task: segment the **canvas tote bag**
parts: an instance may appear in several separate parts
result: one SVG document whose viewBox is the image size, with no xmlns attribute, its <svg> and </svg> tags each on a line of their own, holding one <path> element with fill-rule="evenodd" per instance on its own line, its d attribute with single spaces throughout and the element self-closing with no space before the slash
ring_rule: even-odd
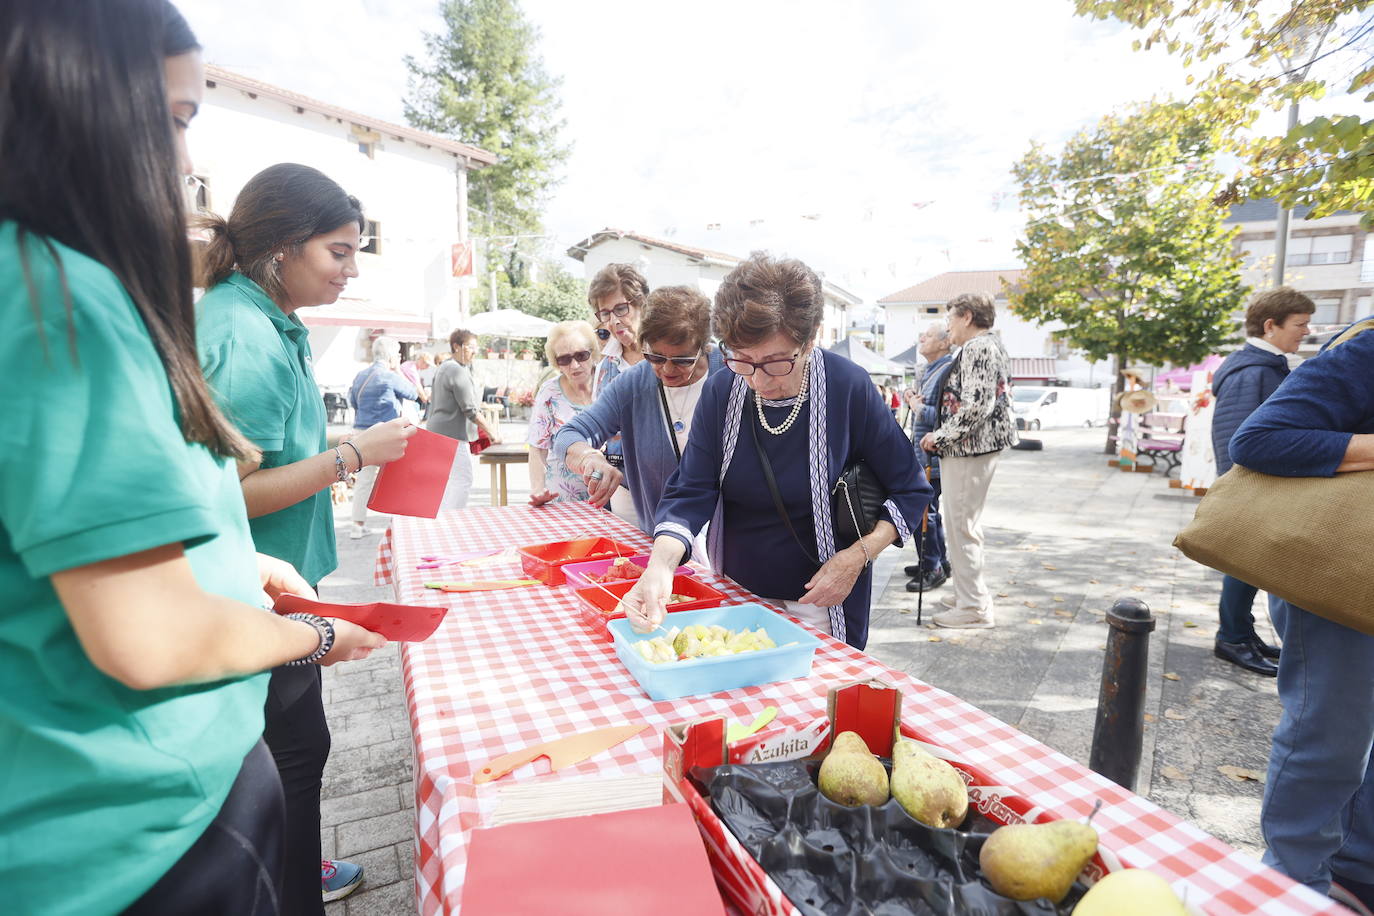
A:
<svg viewBox="0 0 1374 916">
<path fill-rule="evenodd" d="M 1200 503 L 1194 518 L 1173 542 L 1190 559 L 1278 596 L 1303 609 L 1363 633 L 1374 635 L 1374 577 L 1368 574 L 1370 547 L 1374 542 L 1374 471 L 1342 473 L 1331 477 L 1281 477 L 1264 474 L 1236 465 L 1214 483 Z M 1374 319 L 1366 319 L 1350 327 L 1329 345 L 1334 347 L 1363 332 L 1374 332 Z"/>
</svg>

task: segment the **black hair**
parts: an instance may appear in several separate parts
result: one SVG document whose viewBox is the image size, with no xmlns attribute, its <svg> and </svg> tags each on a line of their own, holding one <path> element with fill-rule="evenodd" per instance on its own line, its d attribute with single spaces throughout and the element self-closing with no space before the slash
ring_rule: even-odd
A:
<svg viewBox="0 0 1374 916">
<path fill-rule="evenodd" d="M 54 240 L 109 267 L 133 301 L 164 366 L 176 402 L 183 437 L 225 455 L 250 459 L 258 452 L 217 409 L 200 369 L 196 347 L 190 256 L 174 138 L 165 87 L 164 59 L 199 47 L 185 21 L 166 0 L 39 0 L 0 3 L 0 221 L 15 221 L 32 306 L 40 323 L 45 305 L 36 298 L 29 257 L 29 244 L 42 245 L 61 271 Z M 65 301 L 71 348 L 76 353 L 70 296 Z"/>
<path fill-rule="evenodd" d="M 279 304 L 286 304 L 276 254 L 295 255 L 307 240 L 355 222 L 361 231 L 366 227 L 361 204 L 327 176 L 312 167 L 291 163 L 282 163 L 268 167 L 250 179 L 240 191 L 228 219 L 208 214 L 197 221 L 212 234 L 208 243 L 199 254 L 197 284 L 208 288 L 228 277 L 236 269 L 248 276 Z"/>
</svg>

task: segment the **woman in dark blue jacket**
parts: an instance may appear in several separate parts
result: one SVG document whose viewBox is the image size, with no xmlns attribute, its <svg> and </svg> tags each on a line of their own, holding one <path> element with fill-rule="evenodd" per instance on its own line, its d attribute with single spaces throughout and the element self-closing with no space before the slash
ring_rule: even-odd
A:
<svg viewBox="0 0 1374 916">
<path fill-rule="evenodd" d="M 1295 353 L 1308 332 L 1309 318 L 1316 308 L 1309 297 L 1286 286 L 1257 295 L 1246 310 L 1246 345 L 1231 354 L 1214 375 L 1212 384 L 1215 406 L 1211 430 L 1217 471 L 1221 475 L 1233 466 L 1228 444 L 1238 428 L 1279 386 L 1290 371 L 1286 354 Z M 1230 576 L 1224 576 L 1219 606 L 1220 623 L 1214 649 L 1216 657 L 1263 676 L 1276 676 L 1278 669 L 1273 660 L 1279 658 L 1279 649 L 1265 644 L 1255 632 L 1252 607 L 1258 589 Z"/>
</svg>

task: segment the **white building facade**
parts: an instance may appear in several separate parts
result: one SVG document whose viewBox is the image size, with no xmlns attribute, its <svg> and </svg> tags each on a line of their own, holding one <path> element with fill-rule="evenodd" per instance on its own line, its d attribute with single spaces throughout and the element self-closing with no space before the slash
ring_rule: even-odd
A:
<svg viewBox="0 0 1374 916">
<path fill-rule="evenodd" d="M 1328 331 L 1374 313 L 1370 300 L 1374 292 L 1374 246 L 1370 242 L 1370 234 L 1360 227 L 1360 214 L 1344 211 L 1317 219 L 1307 219 L 1308 208 L 1299 208 L 1290 219 L 1284 282 L 1310 296 L 1318 308 L 1311 321 L 1314 332 Z M 1255 293 L 1273 287 L 1276 250 L 1277 206 L 1273 199 L 1250 201 L 1232 207 L 1226 222 L 1239 228 L 1234 246 L 1244 259 L 1244 281 Z"/>
<path fill-rule="evenodd" d="M 239 191 L 257 172 L 276 163 L 295 162 L 319 169 L 361 201 L 368 222 L 364 250 L 358 255 L 359 274 L 336 304 L 301 310 L 300 315 L 309 330 L 317 379 L 326 388 L 348 384 L 361 365 L 370 340 L 384 333 L 408 341 L 442 340 L 466 312 L 466 282 L 453 277 L 454 244 L 467 241 L 467 170 L 495 163 L 495 156 L 477 148 L 349 111 L 207 65 L 205 97 L 191 141 L 196 176 L 204 185 L 197 190 L 197 204 L 227 217 Z"/>
<path fill-rule="evenodd" d="M 1094 363 L 1072 349 L 1054 333 L 1065 328 L 1059 321 L 1038 325 L 1015 315 L 1010 309 L 1005 289 L 1019 282 L 1022 271 L 1017 269 L 978 271 L 949 271 L 879 299 L 877 304 L 885 310 L 885 355 L 891 358 L 914 346 L 922 329 L 931 323 L 945 321 L 945 303 L 961 293 L 986 293 L 993 296 L 996 310 L 993 332 L 999 337 L 1011 358 L 1014 379 L 1029 383 L 1061 382 L 1080 387 L 1109 387 L 1113 382 L 1110 362 Z"/>
<path fill-rule="evenodd" d="M 734 255 L 697 248 L 628 231 L 605 229 L 582 240 L 567 251 L 568 256 L 583 262 L 585 279 L 590 280 L 605 266 L 612 263 L 628 263 L 634 265 L 647 280 L 651 289 L 662 286 L 683 285 L 697 288 L 709 298 L 713 298 L 722 280 L 743 258 Z M 843 338 L 848 310 L 862 304 L 858 296 L 822 279 L 825 312 L 818 340 L 820 346 L 829 347 Z"/>
</svg>

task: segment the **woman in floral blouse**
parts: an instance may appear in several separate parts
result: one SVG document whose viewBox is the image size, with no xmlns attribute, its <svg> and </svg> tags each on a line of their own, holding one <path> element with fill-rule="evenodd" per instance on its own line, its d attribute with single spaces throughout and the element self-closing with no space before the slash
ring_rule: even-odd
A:
<svg viewBox="0 0 1374 916">
<path fill-rule="evenodd" d="M 946 305 L 949 336 L 959 348 L 937 399 L 938 426 L 920 440 L 921 449 L 940 456 L 946 537 L 954 587 L 953 595 L 941 600 L 948 609 L 932 618 L 939 627 L 986 628 L 994 626 L 994 604 L 983 577 L 983 538 L 980 518 L 1001 451 L 1017 441 L 1010 401 L 1010 360 L 998 337 L 990 332 L 996 315 L 993 297 L 983 293 L 958 295 Z"/>
<path fill-rule="evenodd" d="M 531 481 L 531 505 L 540 506 L 552 500 L 587 500 L 588 492 L 581 476 L 568 470 L 550 451 L 555 434 L 566 423 L 592 402 L 592 375 L 598 350 L 593 330 L 586 321 L 566 321 L 556 325 L 551 329 L 545 345 L 545 353 L 549 363 L 559 372 L 541 387 L 535 396 L 527 440 L 531 447 L 530 473 Z"/>
</svg>

